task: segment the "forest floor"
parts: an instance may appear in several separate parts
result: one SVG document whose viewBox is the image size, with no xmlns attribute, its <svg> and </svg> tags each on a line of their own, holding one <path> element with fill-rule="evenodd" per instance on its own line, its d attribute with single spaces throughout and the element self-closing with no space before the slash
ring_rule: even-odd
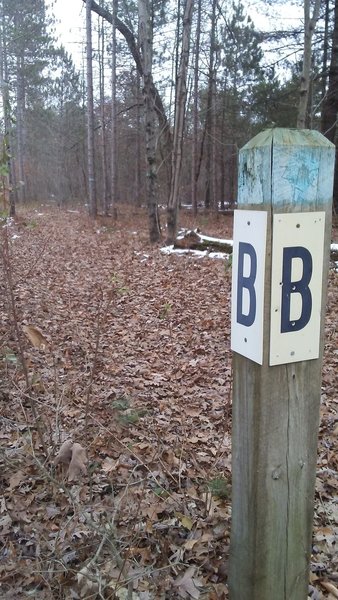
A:
<svg viewBox="0 0 338 600">
<path fill-rule="evenodd" d="M 1 274 L 0 439 L 1 443 L 0 508 L 0 597 L 15 600 L 34 596 L 37 600 L 91 598 L 143 599 L 148 600 L 186 598 L 215 600 L 228 598 L 227 577 L 231 504 L 231 436 L 230 267 L 221 260 L 161 254 L 159 246 L 149 246 L 146 217 L 140 212 L 124 212 L 115 225 L 103 218 L 93 223 L 83 213 L 42 208 L 26 210 L 12 226 L 1 229 L 2 245 L 7 277 Z M 313 543 L 309 598 L 338 598 L 338 556 L 337 549 L 338 513 L 337 443 L 338 431 L 338 335 L 337 326 L 338 272 L 330 270 Z M 232 218 L 200 215 L 195 223 L 188 213 L 181 216 L 182 226 L 199 226 L 205 234 L 228 238 L 232 236 Z M 69 439 L 78 445 L 69 466 L 56 461 L 62 443 Z"/>
</svg>

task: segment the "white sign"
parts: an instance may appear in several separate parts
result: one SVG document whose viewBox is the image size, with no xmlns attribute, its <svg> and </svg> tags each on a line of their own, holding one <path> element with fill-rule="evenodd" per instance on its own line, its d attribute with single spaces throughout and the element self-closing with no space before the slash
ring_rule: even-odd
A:
<svg viewBox="0 0 338 600">
<path fill-rule="evenodd" d="M 232 289 L 231 340 L 231 349 L 259 364 L 263 364 L 263 320 L 264 298 L 265 257 L 266 249 L 267 211 L 236 210 L 234 216 L 232 283 Z"/>
<path fill-rule="evenodd" d="M 273 225 L 271 295 L 270 356 L 270 365 L 284 364 L 318 358 L 320 339 L 323 264 L 325 218 L 325 212 L 311 212 L 309 213 L 291 213 L 274 215 Z"/>
</svg>

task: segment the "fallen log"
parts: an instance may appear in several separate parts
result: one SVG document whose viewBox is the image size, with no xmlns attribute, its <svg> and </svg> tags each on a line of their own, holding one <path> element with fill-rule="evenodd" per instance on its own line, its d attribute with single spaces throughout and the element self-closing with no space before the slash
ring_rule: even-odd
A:
<svg viewBox="0 0 338 600">
<path fill-rule="evenodd" d="M 186 231 L 183 231 L 178 235 L 173 248 L 178 249 L 209 251 L 220 251 L 228 254 L 232 253 L 233 244 L 231 240 L 225 240 L 203 235 L 198 232 L 198 230 L 190 230 Z"/>
<path fill-rule="evenodd" d="M 197 230 L 182 230 L 177 237 L 174 245 L 174 249 L 210 251 L 216 251 L 223 252 L 227 254 L 232 254 L 233 248 L 233 244 L 232 240 L 221 239 L 208 236 L 202 234 Z M 338 262 L 338 244 L 331 244 L 330 259 L 333 262 Z"/>
</svg>

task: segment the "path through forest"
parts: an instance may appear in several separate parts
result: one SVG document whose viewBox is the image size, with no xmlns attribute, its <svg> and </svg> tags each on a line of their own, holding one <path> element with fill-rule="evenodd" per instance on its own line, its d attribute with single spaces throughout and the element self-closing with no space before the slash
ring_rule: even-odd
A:
<svg viewBox="0 0 338 600">
<path fill-rule="evenodd" d="M 221 260 L 161 254 L 159 247 L 149 247 L 146 221 L 141 213 L 123 213 L 116 225 L 102 218 L 94 224 L 82 212 L 64 212 L 44 208 L 28 211 L 2 233 L 2 244 L 8 231 L 7 268 L 11 271 L 12 291 L 1 276 L 1 381 L 0 385 L 2 488 L 0 523 L 3 535 L 0 571 L 3 598 L 23 599 L 33 589 L 36 599 L 117 598 L 151 599 L 170 598 L 227 599 L 227 581 L 231 486 L 231 355 L 229 345 L 231 268 Z M 314 544 L 310 590 L 312 598 L 338 597 L 338 562 L 335 544 L 338 524 L 337 481 L 337 401 L 338 380 L 337 285 L 338 274 L 331 270 L 329 294 L 317 486 Z M 68 469 L 54 463 L 62 443 L 69 438 L 85 448 L 88 459 L 85 472 L 68 481 Z M 231 237 L 231 218 L 203 216 L 197 220 L 204 234 Z M 22 365 L 23 358 L 32 384 L 28 393 Z M 13 301 L 23 353 L 13 325 Z M 187 213 L 183 219 L 184 226 L 195 224 Z M 32 406 L 38 418 L 33 420 Z"/>
</svg>

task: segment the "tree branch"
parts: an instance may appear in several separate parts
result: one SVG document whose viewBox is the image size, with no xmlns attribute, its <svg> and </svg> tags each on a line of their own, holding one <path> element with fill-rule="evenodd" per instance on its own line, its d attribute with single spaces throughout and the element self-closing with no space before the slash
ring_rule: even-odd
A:
<svg viewBox="0 0 338 600">
<path fill-rule="evenodd" d="M 162 100 L 156 87 L 153 81 L 151 83 L 151 92 L 154 100 L 154 104 L 160 127 L 161 133 L 164 137 L 164 143 L 166 148 L 171 149 L 172 145 L 172 141 L 169 124 Z M 141 55 L 140 53 L 133 33 L 117 16 L 116 21 L 116 27 L 126 40 L 128 47 L 135 62 L 136 67 L 141 77 L 145 76 L 144 75 Z M 91 10 L 100 16 L 111 24 L 112 24 L 112 14 L 106 9 L 100 6 L 93 0 L 91 1 Z"/>
</svg>

